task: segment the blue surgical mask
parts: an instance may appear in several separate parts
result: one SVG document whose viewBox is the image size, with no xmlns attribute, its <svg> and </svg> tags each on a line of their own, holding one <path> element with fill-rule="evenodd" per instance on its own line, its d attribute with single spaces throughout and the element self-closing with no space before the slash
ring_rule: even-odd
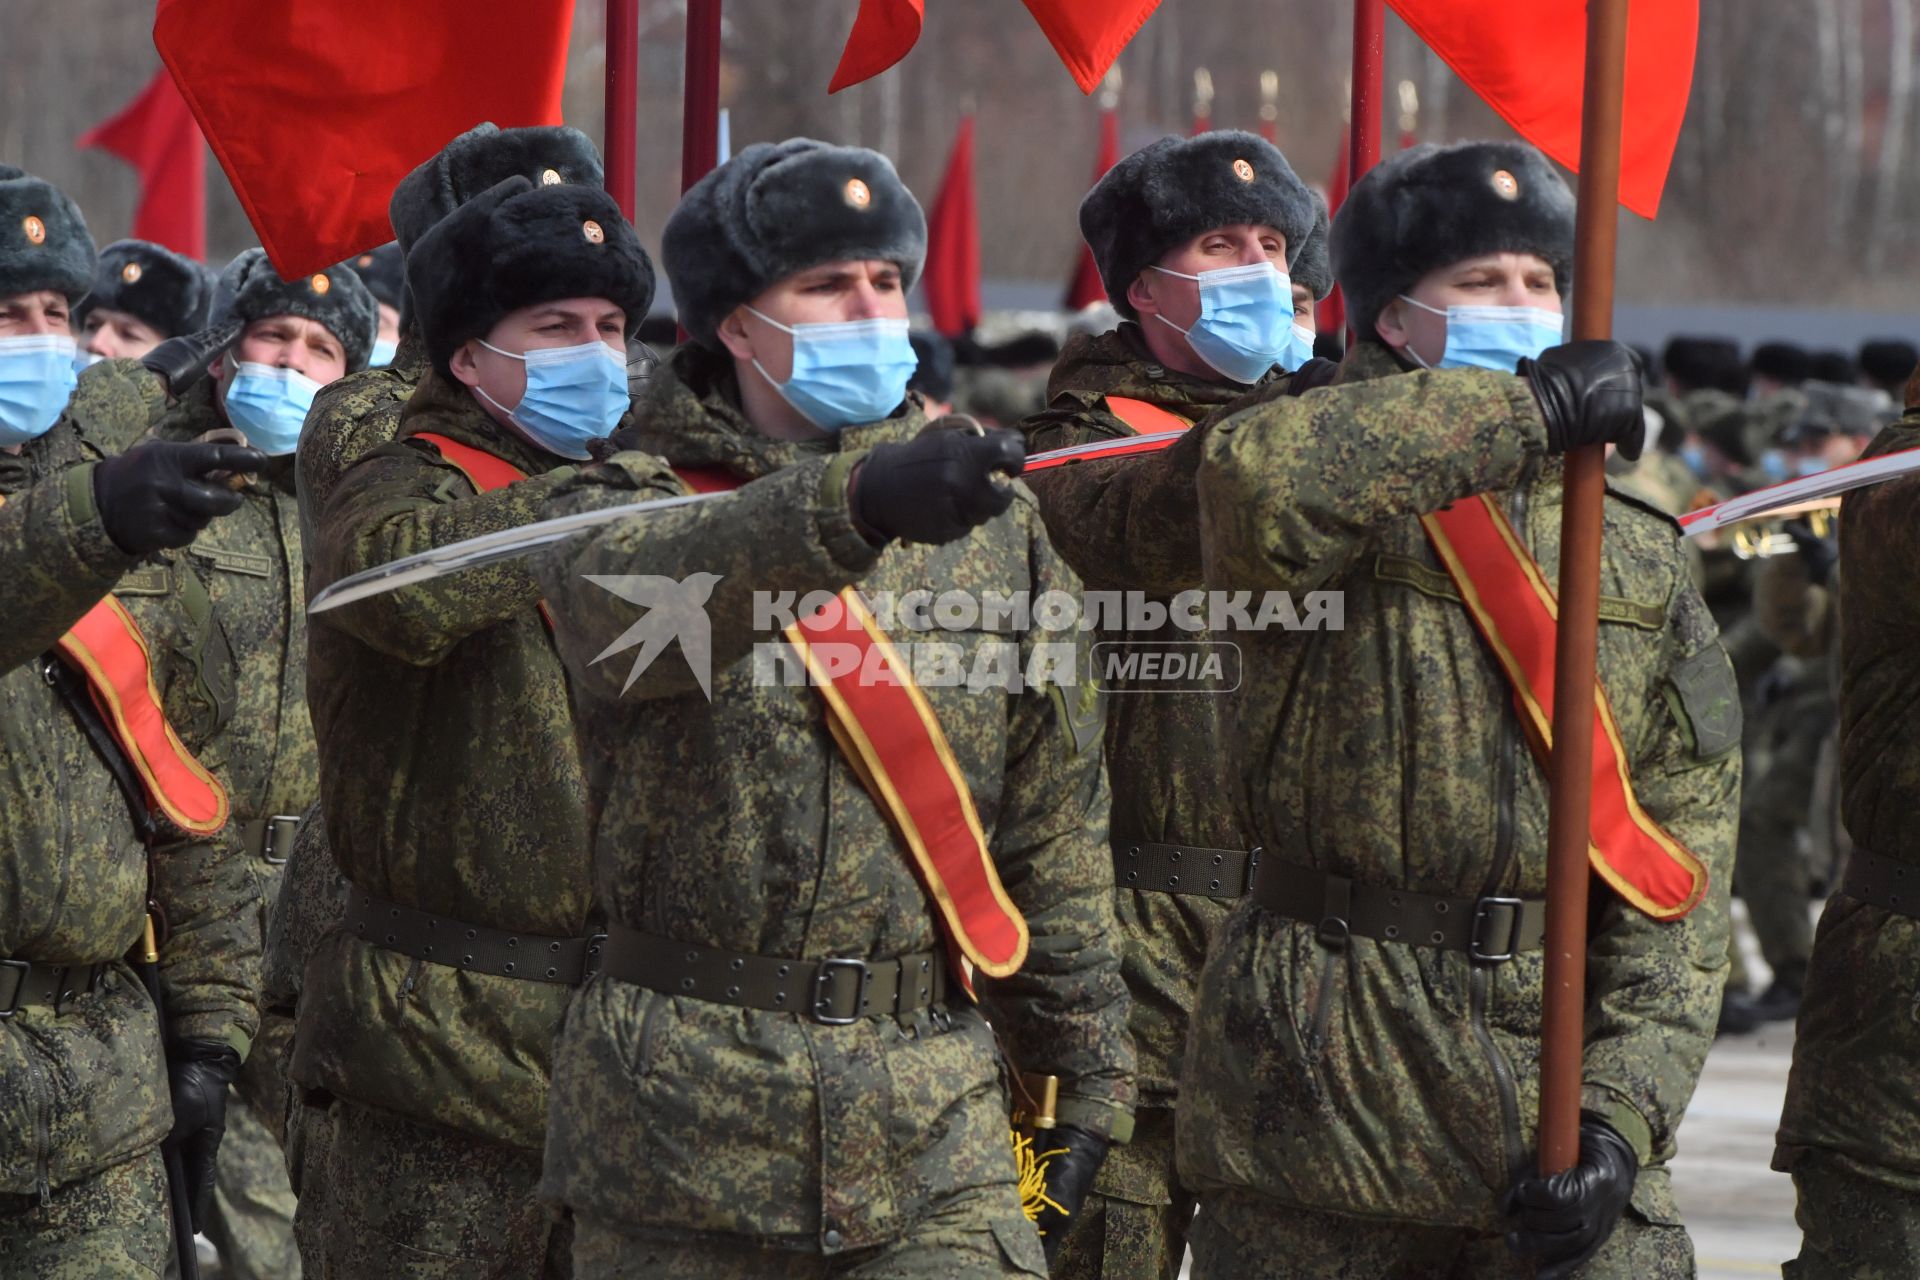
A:
<svg viewBox="0 0 1920 1280">
<path fill-rule="evenodd" d="M 827 432 L 883 420 L 901 403 L 918 362 L 909 339 L 909 323 L 904 319 L 876 318 L 851 322 L 809 323 L 787 326 L 748 306 L 756 317 L 793 336 L 792 370 L 785 384 L 774 381 L 756 357 L 752 365 L 807 421 Z"/>
<path fill-rule="evenodd" d="M 1704 449 L 1698 445 L 1684 445 L 1679 452 L 1681 459 L 1697 478 L 1704 478 L 1707 471 L 1707 460 Z"/>
<path fill-rule="evenodd" d="M 224 397 L 227 418 L 240 430 L 250 444 L 271 457 L 294 453 L 307 414 L 321 384 L 292 369 L 242 361 L 236 365 L 236 374 Z"/>
<path fill-rule="evenodd" d="M 1818 474 L 1831 469 L 1831 464 L 1819 456 L 1803 456 L 1796 460 L 1794 470 L 1796 475 L 1802 477 Z"/>
<path fill-rule="evenodd" d="M 531 349 L 523 354 L 505 351 L 481 340 L 481 345 L 498 354 L 526 362 L 526 389 L 519 403 L 509 410 L 477 385 L 475 392 L 501 411 L 540 448 L 564 458 L 581 461 L 590 458 L 589 443 L 609 436 L 630 405 L 625 353 L 596 340 L 569 347 Z"/>
<path fill-rule="evenodd" d="M 0 447 L 21 445 L 45 434 L 57 422 L 78 382 L 74 364 L 76 345 L 71 337 L 51 333 L 0 338 Z"/>
<path fill-rule="evenodd" d="M 1759 465 L 1764 477 L 1772 484 L 1789 479 L 1792 469 L 1784 452 L 1777 449 L 1770 449 L 1763 452 L 1759 460 Z"/>
<path fill-rule="evenodd" d="M 1317 335 L 1313 331 L 1295 323 L 1290 328 L 1290 337 L 1288 353 L 1279 361 L 1282 368 L 1290 373 L 1296 371 L 1314 357 L 1314 349 Z"/>
<path fill-rule="evenodd" d="M 369 367 L 385 367 L 391 364 L 397 351 L 397 342 L 376 338 L 372 347 L 369 363 Z"/>
<path fill-rule="evenodd" d="M 1191 328 L 1182 329 L 1162 315 L 1156 317 L 1185 336 L 1194 353 L 1224 377 L 1247 386 L 1259 381 L 1274 365 L 1283 363 L 1295 349 L 1292 331 L 1293 306 L 1289 276 L 1272 264 L 1263 262 L 1190 274 L 1154 267 L 1157 272 L 1197 281 L 1202 312 Z"/>
<path fill-rule="evenodd" d="M 1402 294 L 1400 298 L 1411 305 L 1447 319 L 1446 345 L 1437 367 L 1442 369 L 1479 368 L 1512 374 L 1522 358 L 1537 358 L 1543 351 L 1562 342 L 1563 315 L 1540 308 L 1527 307 L 1451 305 L 1443 311 Z M 1410 346 L 1404 349 L 1410 358 L 1424 367 L 1429 367 Z"/>
<path fill-rule="evenodd" d="M 104 357 L 87 349 L 82 348 L 76 350 L 73 361 L 76 374 L 102 361 Z"/>
</svg>

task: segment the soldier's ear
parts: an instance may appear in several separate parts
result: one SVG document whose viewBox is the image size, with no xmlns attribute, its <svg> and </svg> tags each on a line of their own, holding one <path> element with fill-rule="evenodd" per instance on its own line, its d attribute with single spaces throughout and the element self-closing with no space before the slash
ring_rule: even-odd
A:
<svg viewBox="0 0 1920 1280">
<path fill-rule="evenodd" d="M 1375 322 L 1375 328 L 1378 335 L 1385 344 L 1396 351 L 1406 347 L 1412 338 L 1407 328 L 1405 312 L 1407 303 L 1396 297 L 1381 310 Z"/>
<path fill-rule="evenodd" d="M 449 359 L 449 368 L 453 377 L 462 384 L 469 387 L 477 386 L 480 381 L 480 374 L 477 363 L 477 340 L 469 340 L 454 351 Z"/>
<path fill-rule="evenodd" d="M 1128 302 L 1137 313 L 1144 316 L 1158 314 L 1161 308 L 1154 293 L 1151 278 L 1153 274 L 1150 270 L 1142 270 L 1128 286 L 1127 297 Z"/>
<path fill-rule="evenodd" d="M 716 331 L 717 336 L 729 354 L 739 361 L 752 361 L 756 354 L 752 337 L 745 324 L 744 308 L 736 308 L 721 321 Z"/>
</svg>

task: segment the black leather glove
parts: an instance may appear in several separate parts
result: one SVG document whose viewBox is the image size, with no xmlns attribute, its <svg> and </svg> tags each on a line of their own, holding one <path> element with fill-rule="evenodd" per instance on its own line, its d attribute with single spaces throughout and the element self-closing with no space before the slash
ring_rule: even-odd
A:
<svg viewBox="0 0 1920 1280">
<path fill-rule="evenodd" d="M 1049 1266 L 1056 1260 L 1074 1218 L 1082 1208 L 1110 1145 L 1109 1140 L 1074 1126 L 1064 1124 L 1034 1133 L 1034 1150 L 1045 1159 L 1045 1196 L 1052 1203 L 1043 1207 L 1035 1222 Z M 1047 1157 L 1048 1152 L 1062 1152 Z"/>
<path fill-rule="evenodd" d="M 239 335 L 243 326 L 236 322 L 229 323 L 164 340 L 141 358 L 141 363 L 166 382 L 169 396 L 176 398 L 206 374 L 212 359 L 228 347 Z"/>
<path fill-rule="evenodd" d="M 256 472 L 266 463 L 265 455 L 254 449 L 229 444 L 149 442 L 96 464 L 92 479 L 95 502 L 108 535 L 124 552 L 141 557 L 160 549 L 186 546 L 213 518 L 236 511 L 243 499 L 208 473 L 217 472 Z"/>
<path fill-rule="evenodd" d="M 1545 1179 L 1533 1173 L 1522 1178 L 1510 1189 L 1506 1207 L 1516 1226 L 1506 1238 L 1513 1252 L 1539 1258 L 1538 1280 L 1563 1280 L 1591 1258 L 1608 1239 L 1626 1208 L 1638 1170 L 1638 1160 L 1628 1142 L 1603 1121 L 1586 1117 L 1580 1124 L 1580 1161 L 1569 1169 Z"/>
<path fill-rule="evenodd" d="M 932 425 L 909 442 L 877 445 L 856 465 L 850 483 L 849 506 L 856 525 L 873 538 L 928 544 L 947 544 L 1007 510 L 1014 496 L 1006 478 L 1022 472 L 1025 456 L 1023 437 L 1015 430 L 985 430 L 969 420 L 948 418 Z"/>
<path fill-rule="evenodd" d="M 214 1187 L 216 1156 L 222 1135 L 229 1087 L 238 1075 L 242 1063 L 237 1052 L 225 1043 L 193 1040 L 177 1043 L 169 1056 L 170 1079 L 174 1126 L 166 1142 L 179 1150 L 185 1175 L 194 1230 L 199 1233 L 207 1219 Z"/>
<path fill-rule="evenodd" d="M 1825 585 L 1837 560 L 1837 547 L 1828 540 L 1816 535 L 1805 520 L 1792 520 L 1784 524 L 1784 532 L 1792 539 L 1810 583 L 1814 585 Z"/>
<path fill-rule="evenodd" d="M 1636 357 L 1626 345 L 1601 339 L 1567 343 L 1547 349 L 1538 359 L 1521 359 L 1516 371 L 1530 383 L 1546 423 L 1549 451 L 1560 455 L 1580 447 L 1611 443 L 1630 461 L 1639 459 L 1645 434 L 1642 379 Z"/>
</svg>

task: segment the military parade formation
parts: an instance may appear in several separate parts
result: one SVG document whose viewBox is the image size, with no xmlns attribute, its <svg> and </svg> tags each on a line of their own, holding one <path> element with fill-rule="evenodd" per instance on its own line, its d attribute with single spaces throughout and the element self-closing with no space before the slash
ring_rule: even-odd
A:
<svg viewBox="0 0 1920 1280">
<path fill-rule="evenodd" d="M 1226 129 L 1154 142 L 1114 164 L 1077 210 L 1111 313 L 1008 343 L 1005 368 L 909 327 L 929 222 L 884 154 L 805 138 L 745 146 L 694 184 L 651 239 L 604 189 L 603 157 L 575 128 L 474 123 L 393 188 L 390 242 L 292 280 L 252 247 L 218 270 L 140 239 L 96 247 L 80 208 L 50 182 L 0 163 L 0 1278 L 62 1280 L 190 1274 L 203 1236 L 229 1280 L 1048 1276 L 1112 1280 L 1426 1277 L 1681 1278 L 1697 1265 L 1669 1180 L 1682 1121 L 1715 1035 L 1798 1021 L 1774 1164 L 1798 1194 L 1798 1280 L 1920 1278 L 1920 995 L 1920 848 L 1904 841 L 1920 801 L 1918 479 L 1891 479 L 1825 508 L 1685 540 L 1677 518 L 1724 498 L 1920 444 L 1920 418 L 1900 414 L 1920 351 L 1889 341 L 1847 354 L 1679 337 L 1659 354 L 1565 335 L 1575 256 L 1575 197 L 1550 159 L 1523 141 L 1410 146 L 1359 177 L 1334 213 L 1267 139 Z M 1578 1161 L 1539 1173 L 1553 664 L 1566 454 L 1606 450 Z M 1734 932 L 1736 893 L 1772 976 L 1755 985 Z M 1351 335 L 1316 332 L 1317 303 L 1340 287 Z M 648 325 L 663 278 L 680 334 Z"/>
</svg>

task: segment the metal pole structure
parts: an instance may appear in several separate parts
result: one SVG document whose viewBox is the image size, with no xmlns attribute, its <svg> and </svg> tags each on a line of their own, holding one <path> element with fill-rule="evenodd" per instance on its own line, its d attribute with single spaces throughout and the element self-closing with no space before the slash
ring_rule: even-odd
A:
<svg viewBox="0 0 1920 1280">
<path fill-rule="evenodd" d="M 1379 161 L 1383 98 L 1384 54 L 1384 0 L 1355 0 L 1348 189 Z"/>
<path fill-rule="evenodd" d="M 1579 1158 L 1579 1117 L 1583 1062 L 1592 757 L 1605 447 L 1577 448 L 1566 457 L 1558 591 L 1558 617 L 1552 738 L 1540 1136 L 1540 1171 L 1547 1176 L 1573 1166 Z M 1573 293 L 1575 339 L 1603 339 L 1611 336 L 1617 235 L 1623 100 L 1629 0 L 1589 0 Z"/>
<path fill-rule="evenodd" d="M 606 0 L 604 130 L 605 148 L 604 163 L 606 191 L 613 196 L 629 222 L 635 217 L 637 140 L 638 0 Z"/>
<path fill-rule="evenodd" d="M 722 14 L 722 0 L 687 0 L 683 124 L 682 191 L 688 189 L 717 165 L 718 125 Z"/>
</svg>

